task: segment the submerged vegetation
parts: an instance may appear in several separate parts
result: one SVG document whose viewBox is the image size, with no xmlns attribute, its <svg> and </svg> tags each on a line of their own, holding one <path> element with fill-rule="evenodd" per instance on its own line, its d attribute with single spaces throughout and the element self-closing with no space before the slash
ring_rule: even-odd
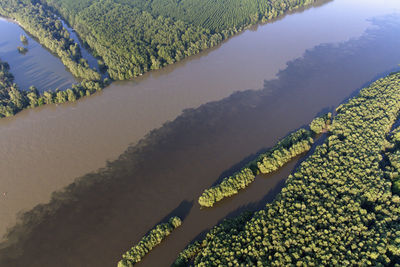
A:
<svg viewBox="0 0 400 267">
<path fill-rule="evenodd" d="M 203 240 L 193 244 L 180 254 L 176 262 L 176 266 L 184 266 L 191 262 L 198 266 L 316 266 L 349 265 L 396 266 L 400 261 L 400 198 L 398 193 L 400 157 L 399 142 L 399 130 L 394 131 L 389 142 L 386 138 L 399 115 L 400 107 L 400 74 L 396 73 L 379 80 L 360 91 L 358 95 L 336 109 L 337 113 L 330 127 L 330 134 L 323 144 L 317 147 L 314 153 L 301 164 L 294 174 L 289 176 L 285 186 L 274 202 L 267 204 L 265 208 L 252 214 L 247 213 L 233 220 L 226 220 L 212 229 Z M 321 127 L 314 127 L 318 133 Z M 313 125 L 319 125 L 318 119 Z"/>
<path fill-rule="evenodd" d="M 170 235 L 173 230 L 180 226 L 182 222 L 180 218 L 175 216 L 176 217 L 171 217 L 167 223 L 163 223 L 158 225 L 154 228 L 145 236 L 140 240 L 138 244 L 133 247 L 122 256 L 122 260 L 118 262 L 118 267 L 126 267 L 133 266 L 135 263 L 140 262 L 143 257 L 148 253 L 156 246 L 162 242 L 168 235 Z"/>
<path fill-rule="evenodd" d="M 24 54 L 29 51 L 28 50 L 28 49 L 24 47 L 18 46 L 17 49 L 19 53 Z"/>
<path fill-rule="evenodd" d="M 26 36 L 22 34 L 21 36 L 20 34 L 20 39 L 23 45 L 28 45 L 28 40 Z"/>
<path fill-rule="evenodd" d="M 224 178 L 220 184 L 205 190 L 199 198 L 198 202 L 203 207 L 212 207 L 217 202 L 226 197 L 229 197 L 238 193 L 238 190 L 243 189 L 249 185 L 254 181 L 256 175 L 261 174 L 267 174 L 275 171 L 297 156 L 309 150 L 313 144 L 313 140 L 311 131 L 304 129 L 300 129 L 289 135 L 276 144 L 275 146 L 259 156 L 257 160 L 247 163 L 243 169 L 229 177 Z"/>
</svg>

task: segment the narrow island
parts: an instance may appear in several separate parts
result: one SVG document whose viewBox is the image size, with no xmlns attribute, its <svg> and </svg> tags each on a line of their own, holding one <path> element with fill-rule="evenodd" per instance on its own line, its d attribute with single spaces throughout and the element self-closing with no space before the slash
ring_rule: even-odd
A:
<svg viewBox="0 0 400 267">
<path fill-rule="evenodd" d="M 205 190 L 199 198 L 198 203 L 203 207 L 211 207 L 217 202 L 224 198 L 232 196 L 238 193 L 238 191 L 245 188 L 251 184 L 257 175 L 262 174 L 268 174 L 277 170 L 289 162 L 296 157 L 310 150 L 314 141 L 315 136 L 324 132 L 327 130 L 331 122 L 331 113 L 329 113 L 313 120 L 310 125 L 310 130 L 304 129 L 300 129 L 295 132 L 290 134 L 279 142 L 272 148 L 258 156 L 256 160 L 247 163 L 242 169 L 230 176 L 223 179 L 221 183 L 217 185 Z"/>
<path fill-rule="evenodd" d="M 122 256 L 122 260 L 118 262 L 118 267 L 132 267 L 135 263 L 140 262 L 143 257 L 147 254 L 156 246 L 162 242 L 166 237 L 172 233 L 172 231 L 180 226 L 182 222 L 180 218 L 175 216 L 170 218 L 168 222 L 166 223 L 159 224 L 155 227 L 146 235 L 140 240 L 138 244 L 134 246 Z"/>
<path fill-rule="evenodd" d="M 209 231 L 203 239 L 196 241 L 179 254 L 174 266 L 186 266 L 190 264 L 201 266 L 331 266 L 339 265 L 353 266 L 398 266 L 400 259 L 400 206 L 399 177 L 400 157 L 399 128 L 392 131 L 393 124 L 400 118 L 400 73 L 394 73 L 375 82 L 360 91 L 358 95 L 336 109 L 337 113 L 329 127 L 328 136 L 322 145 L 317 146 L 313 154 L 307 158 L 287 180 L 286 185 L 272 203 L 268 203 L 265 208 L 256 212 L 246 212 L 235 218 L 226 220 Z M 311 124 L 314 129 L 321 129 L 322 121 Z"/>
<path fill-rule="evenodd" d="M 26 46 L 28 45 L 28 40 L 26 36 L 22 34 L 21 36 L 20 34 L 20 39 L 23 45 Z"/>
<path fill-rule="evenodd" d="M 20 54 L 26 54 L 28 51 L 28 49 L 24 47 L 18 46 L 17 49 Z"/>
</svg>

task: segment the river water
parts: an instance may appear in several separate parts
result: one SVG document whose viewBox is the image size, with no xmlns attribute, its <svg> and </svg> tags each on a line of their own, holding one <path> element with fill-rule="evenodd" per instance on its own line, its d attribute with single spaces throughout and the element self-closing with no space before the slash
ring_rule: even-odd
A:
<svg viewBox="0 0 400 267">
<path fill-rule="evenodd" d="M 76 82 L 72 74 L 67 71 L 65 67 L 59 59 L 44 48 L 30 35 L 23 30 L 18 24 L 11 20 L 5 19 L 0 17 L 0 58 L 4 61 L 8 62 L 10 66 L 16 82 L 20 88 L 26 90 L 33 85 L 37 87 L 39 91 L 60 89 L 61 90 L 72 87 L 70 85 Z M 28 45 L 26 47 L 29 51 L 25 54 L 20 54 L 17 50 L 17 46 L 24 46 L 21 41 L 20 40 L 20 35 L 25 35 L 28 40 Z"/>
<path fill-rule="evenodd" d="M 1 223 L 0 228 L 3 233 L 10 228 L 0 251 L 0 265 L 11 266 L 113 266 L 124 252 L 153 226 L 171 215 L 179 215 L 185 219 L 183 225 L 141 262 L 141 266 L 168 266 L 189 242 L 227 216 L 233 216 L 245 209 L 257 209 L 273 199 L 296 164 L 292 162 L 280 171 L 268 177 L 258 177 L 255 183 L 235 197 L 222 202 L 212 209 L 199 209 L 197 198 L 203 190 L 239 167 L 240 162 L 273 145 L 279 138 L 309 122 L 318 114 L 331 110 L 371 81 L 396 69 L 400 59 L 400 3 L 396 1 L 335 0 L 288 16 L 273 23 L 256 27 L 232 38 L 216 48 L 159 71 L 149 73 L 134 81 L 114 83 L 102 92 L 73 104 L 50 106 L 24 111 L 13 118 L 1 119 L 0 124 L 0 189 L 5 193 L 0 201 Z M 63 190 L 53 194 L 53 199 L 49 204 L 35 205 L 48 202 L 53 191 Z M 21 214 L 17 225 L 13 227 L 17 213 Z M 66 188 L 77 177 L 81 177 Z"/>
</svg>

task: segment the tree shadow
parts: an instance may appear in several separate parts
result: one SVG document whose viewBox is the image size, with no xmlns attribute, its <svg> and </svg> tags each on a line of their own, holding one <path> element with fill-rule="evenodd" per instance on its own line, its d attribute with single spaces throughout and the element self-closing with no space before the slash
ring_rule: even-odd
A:
<svg viewBox="0 0 400 267">
<path fill-rule="evenodd" d="M 233 94 L 225 99 L 204 104 L 198 108 L 187 110 L 174 120 L 149 133 L 137 144 L 129 146 L 117 160 L 109 162 L 105 168 L 83 176 L 62 190 L 54 193 L 49 203 L 39 205 L 21 216 L 17 225 L 11 228 L 6 236 L 8 241 L 0 244 L 0 266 L 43 266 L 47 265 L 94 266 L 114 264 L 124 249 L 153 225 L 166 219 L 165 211 L 172 211 L 166 216 L 179 215 L 185 217 L 192 213 L 193 197 L 215 181 L 215 177 L 222 177 L 236 170 L 265 150 L 259 148 L 291 131 L 309 123 L 316 114 L 321 114 L 347 99 L 350 93 L 358 93 L 348 88 L 358 88 L 384 69 L 393 69 L 400 42 L 398 35 L 386 31 L 379 39 L 365 42 L 369 35 L 338 45 L 325 45 L 306 52 L 302 58 L 288 63 L 287 68 L 279 73 L 278 78 L 264 83 L 264 87 L 258 91 L 249 90 Z M 229 218 L 249 209 L 254 211 L 261 208 L 278 195 L 285 183 L 283 179 L 260 200 L 255 201 L 247 199 L 245 203 L 226 214 L 217 214 L 224 218 Z M 373 52 L 380 59 L 365 57 Z M 186 229 L 196 234 L 204 229 Z M 390 40 L 394 47 L 381 46 Z M 221 222 L 220 217 L 215 217 L 215 222 Z"/>
<path fill-rule="evenodd" d="M 182 221 L 183 222 L 189 213 L 192 208 L 194 204 L 194 203 L 193 199 L 192 201 L 185 200 L 181 202 L 178 207 L 177 207 L 166 215 L 166 216 L 157 223 L 158 224 L 167 222 L 170 218 L 174 216 L 178 216 Z"/>
</svg>

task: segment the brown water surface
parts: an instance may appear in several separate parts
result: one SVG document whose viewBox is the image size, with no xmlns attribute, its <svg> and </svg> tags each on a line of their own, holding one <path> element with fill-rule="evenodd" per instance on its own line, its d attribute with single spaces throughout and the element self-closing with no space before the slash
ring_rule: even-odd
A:
<svg viewBox="0 0 400 267">
<path fill-rule="evenodd" d="M 49 204 L 39 206 L 24 215 L 23 220 L 9 232 L 0 252 L 0 266 L 11 266 L 114 266 L 121 254 L 156 224 L 170 215 L 179 215 L 185 218 L 183 225 L 141 262 L 141 266 L 168 266 L 189 242 L 227 216 L 232 216 L 245 209 L 258 209 L 273 198 L 294 166 L 295 161 L 269 177 L 258 177 L 255 183 L 235 197 L 222 202 L 212 209 L 200 210 L 196 200 L 203 189 L 215 183 L 219 177 L 232 172 L 240 166 L 240 162 L 269 147 L 289 132 L 308 123 L 319 113 L 331 110 L 367 83 L 395 69 L 400 61 L 400 15 L 382 16 L 399 12 L 400 4 L 396 1 L 337 0 L 287 17 L 282 20 L 247 31 L 231 39 L 215 49 L 157 72 L 150 73 L 135 81 L 114 83 L 102 93 L 70 105 L 52 106 L 23 112 L 14 118 L 0 121 L 0 189 L 7 193 L 0 202 L 1 228 L 13 225 L 17 211 L 32 209 L 36 204 L 48 201 L 52 192 L 70 184 L 74 178 L 82 176 L 78 181 L 66 188 L 64 193 L 57 193 Z"/>
</svg>

